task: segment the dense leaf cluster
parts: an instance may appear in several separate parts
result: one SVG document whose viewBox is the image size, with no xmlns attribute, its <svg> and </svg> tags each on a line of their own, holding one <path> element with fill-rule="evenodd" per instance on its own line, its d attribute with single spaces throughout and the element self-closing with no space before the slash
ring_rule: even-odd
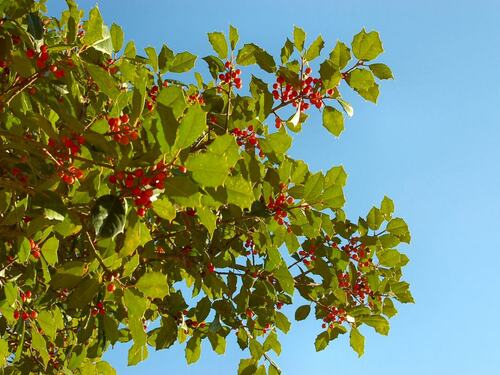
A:
<svg viewBox="0 0 500 375">
<path fill-rule="evenodd" d="M 299 321 L 310 317 L 319 320 L 316 350 L 322 350 L 337 336 L 350 332 L 350 345 L 361 356 L 365 340 L 358 328 L 364 324 L 385 335 L 389 330 L 388 319 L 396 313 L 393 300 L 405 303 L 413 301 L 401 270 L 409 259 L 395 248 L 411 239 L 406 223 L 394 215 L 393 202 L 386 197 L 363 218 L 351 222 L 343 212 L 346 173 L 339 165 L 324 173 L 310 171 L 305 162 L 287 157 L 294 132 L 298 134 L 310 111 L 322 110 L 324 126 L 337 137 L 344 130 L 344 113 L 350 116 L 354 113 L 339 91 L 342 81 L 366 99 L 375 102 L 379 93 L 378 79 L 393 78 L 388 66 L 371 62 L 384 51 L 377 32 L 360 31 L 349 46 L 339 41 L 315 74 L 309 63 L 318 58 L 325 44 L 320 36 L 306 47 L 306 33 L 297 27 L 282 48 L 279 61 L 254 43 L 238 47 L 238 31 L 231 26 L 228 35 L 218 32 L 207 34 L 215 54 L 204 57 L 209 74 L 194 73 L 194 83 L 182 83 L 198 58 L 189 52 L 174 52 L 164 44 L 159 52 L 149 46 L 141 57 L 132 41 L 125 44 L 120 26 L 106 27 L 96 7 L 86 17 L 72 0 L 60 18 L 47 17 L 44 1 L 23 0 L 0 3 L 0 361 L 7 373 L 115 373 L 111 366 L 99 358 L 115 343 L 133 341 L 127 360 L 131 366 L 145 359 L 150 349 L 164 349 L 185 341 L 187 363 L 199 360 L 202 340 L 208 340 L 215 352 L 224 354 L 227 336 L 233 331 L 242 350 L 249 349 L 249 358 L 240 361 L 239 374 L 280 373 L 273 356 L 280 354 L 279 332 L 287 333 L 292 323 L 280 308 L 298 302 L 295 319 Z M 243 72 L 252 63 L 262 70 L 261 78 Z"/>
</svg>

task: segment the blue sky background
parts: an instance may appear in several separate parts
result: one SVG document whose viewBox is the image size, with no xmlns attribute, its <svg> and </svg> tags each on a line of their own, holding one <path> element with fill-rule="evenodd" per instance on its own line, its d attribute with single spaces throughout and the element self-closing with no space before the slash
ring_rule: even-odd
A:
<svg viewBox="0 0 500 375">
<path fill-rule="evenodd" d="M 277 360 L 285 374 L 407 374 L 500 374 L 499 277 L 500 248 L 496 242 L 500 224 L 499 174 L 500 142 L 500 1 L 325 1 L 270 0 L 238 1 L 103 0 L 98 2 L 106 23 L 116 22 L 122 26 L 128 39 L 134 39 L 140 48 L 150 45 L 158 47 L 164 42 L 177 52 L 188 50 L 202 57 L 212 52 L 205 36 L 208 31 L 226 31 L 230 23 L 239 28 L 241 42 L 254 42 L 277 56 L 286 37 L 291 37 L 293 25 L 303 26 L 311 40 L 321 33 L 325 41 L 327 54 L 338 39 L 348 43 L 362 27 L 380 31 L 386 52 L 377 60 L 392 67 L 396 80 L 382 82 L 378 105 L 373 105 L 351 96 L 356 115 L 347 121 L 346 130 L 338 140 L 322 128 L 320 115 L 314 115 L 294 141 L 290 155 L 308 162 L 312 170 L 328 170 L 331 166 L 343 164 L 349 175 L 346 192 L 348 212 L 353 219 L 365 214 L 386 195 L 395 200 L 397 213 L 408 221 L 412 234 L 412 244 L 404 250 L 412 260 L 406 268 L 406 279 L 411 283 L 416 305 L 399 305 L 400 313 L 391 320 L 391 331 L 388 337 L 379 336 L 366 327 L 366 353 L 360 360 L 349 347 L 348 336 L 333 342 L 326 351 L 315 353 L 314 338 L 320 331 L 320 322 L 309 320 L 293 325 L 290 333 L 282 338 L 283 353 Z M 160 352 L 150 351 L 149 360 L 128 369 L 126 347 L 118 347 L 104 356 L 122 374 L 159 373 L 192 374 L 235 373 L 240 358 L 245 356 L 233 340 L 229 340 L 227 354 L 220 356 L 214 354 L 205 342 L 200 362 L 190 366 L 185 365 L 183 346 Z M 49 0 L 50 13 L 57 13 L 65 6 L 63 0 Z M 97 2 L 79 0 L 80 5 L 87 9 Z M 197 66 L 204 70 L 204 61 Z"/>
</svg>

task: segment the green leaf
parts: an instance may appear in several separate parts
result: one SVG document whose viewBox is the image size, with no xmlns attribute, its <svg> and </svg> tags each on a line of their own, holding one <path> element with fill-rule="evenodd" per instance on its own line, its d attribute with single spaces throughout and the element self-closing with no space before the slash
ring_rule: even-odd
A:
<svg viewBox="0 0 500 375">
<path fill-rule="evenodd" d="M 348 84 L 353 88 L 357 90 L 364 90 L 369 89 L 375 85 L 375 81 L 372 73 L 365 69 L 356 69 L 350 73 L 348 80 Z"/>
<path fill-rule="evenodd" d="M 166 296 L 169 292 L 169 287 L 167 281 L 166 275 L 162 273 L 158 272 L 148 272 L 141 277 L 136 284 L 135 287 L 147 296 L 153 298 L 162 298 Z"/>
<path fill-rule="evenodd" d="M 392 200 L 386 196 L 384 196 L 383 200 L 382 200 L 380 208 L 380 212 L 383 214 L 386 219 L 390 219 L 394 210 L 394 204 Z"/>
<path fill-rule="evenodd" d="M 281 54 L 280 55 L 282 64 L 283 64 L 287 63 L 294 50 L 294 46 L 292 42 L 287 38 L 287 39 L 284 45 L 281 50 Z"/>
<path fill-rule="evenodd" d="M 156 72 L 159 70 L 158 63 L 158 56 L 155 49 L 152 47 L 146 47 L 145 50 L 149 60 L 149 63 L 152 67 L 154 72 Z"/>
<path fill-rule="evenodd" d="M 383 52 L 383 47 L 378 32 L 374 31 L 367 33 L 363 28 L 362 31 L 354 36 L 352 43 L 352 50 L 355 56 L 360 60 L 369 61 L 374 59 Z"/>
<path fill-rule="evenodd" d="M 160 53 L 158 57 L 158 62 L 159 68 L 161 73 L 165 73 L 167 71 L 170 64 L 173 60 L 175 57 L 174 53 L 167 45 L 163 44 Z"/>
<path fill-rule="evenodd" d="M 352 117 L 354 113 L 354 111 L 352 107 L 349 103 L 344 100 L 340 98 L 337 98 L 338 103 L 342 106 L 343 109 L 349 117 Z"/>
<path fill-rule="evenodd" d="M 282 331 L 282 332 L 286 333 L 290 330 L 291 324 L 286 316 L 282 313 L 278 311 L 276 311 L 275 316 L 275 321 L 276 327 Z"/>
<path fill-rule="evenodd" d="M 311 310 L 311 306 L 309 305 L 303 305 L 299 307 L 298 307 L 295 313 L 295 320 L 300 321 L 306 319 L 309 314 Z"/>
<path fill-rule="evenodd" d="M 293 36 L 294 38 L 294 44 L 298 51 L 300 52 L 303 50 L 304 44 L 306 38 L 306 34 L 303 29 L 300 28 L 296 26 L 294 26 Z"/>
<path fill-rule="evenodd" d="M 397 250 L 391 249 L 385 250 L 377 250 L 377 256 L 380 265 L 388 267 L 402 267 L 407 264 L 409 260 L 407 256 L 398 252 Z"/>
<path fill-rule="evenodd" d="M 214 50 L 218 55 L 220 59 L 227 59 L 228 55 L 228 47 L 225 36 L 222 32 L 211 32 L 213 33 L 208 33 L 208 39 Z"/>
<path fill-rule="evenodd" d="M 48 336 L 49 338 L 54 339 L 56 338 L 56 325 L 54 321 L 54 317 L 50 311 L 46 310 L 41 310 L 43 311 L 40 311 L 37 318 L 37 322 L 43 330 L 44 334 Z"/>
<path fill-rule="evenodd" d="M 83 43 L 91 46 L 103 38 L 103 20 L 97 6 L 90 10 L 89 15 L 89 19 L 84 23 L 85 29 L 85 35 L 83 39 Z"/>
<path fill-rule="evenodd" d="M 331 60 L 327 59 L 321 64 L 319 69 L 320 77 L 323 82 L 325 88 L 333 88 L 339 85 L 340 81 L 341 81 L 342 77 L 341 73 L 339 69 Z"/>
<path fill-rule="evenodd" d="M 206 114 L 198 103 L 197 105 L 190 106 L 186 114 L 181 121 L 177 132 L 174 147 L 175 150 L 180 150 L 184 149 L 188 147 L 196 141 L 207 127 L 206 122 Z"/>
<path fill-rule="evenodd" d="M 267 72 L 271 73 L 276 70 L 276 64 L 272 56 L 261 48 L 254 44 L 246 44 L 239 50 L 236 61 L 240 65 L 245 66 L 253 64 L 258 64 L 260 68 Z"/>
<path fill-rule="evenodd" d="M 121 49 L 123 45 L 124 39 L 124 34 L 120 26 L 114 23 L 113 23 L 110 31 L 112 42 L 114 52 L 119 52 Z"/>
<path fill-rule="evenodd" d="M 135 216 L 133 220 L 129 225 L 125 233 L 125 237 L 123 246 L 119 253 L 120 256 L 123 257 L 129 256 L 135 252 L 137 248 L 144 245 L 148 242 L 151 241 L 151 237 L 149 229 L 143 222 L 136 217 Z"/>
<path fill-rule="evenodd" d="M 165 192 L 168 197 L 174 202 L 184 207 L 194 207 L 199 206 L 200 202 L 201 196 L 199 192 L 199 186 L 195 183 L 189 178 L 184 176 L 178 176 L 169 178 L 165 181 Z"/>
<path fill-rule="evenodd" d="M 275 331 L 271 331 L 268 335 L 265 341 L 264 342 L 263 347 L 265 352 L 272 350 L 278 355 L 280 355 L 281 351 L 281 345 L 278 339 L 277 335 Z"/>
<path fill-rule="evenodd" d="M 41 249 L 43 256 L 47 262 L 48 264 L 53 266 L 57 263 L 58 259 L 58 253 L 57 255 L 59 244 L 59 240 L 55 237 L 50 237 L 43 245 Z"/>
<path fill-rule="evenodd" d="M 101 288 L 99 281 L 93 278 L 85 278 L 80 282 L 76 288 L 68 298 L 67 303 L 69 308 L 82 308 L 92 301 L 98 293 Z"/>
<path fill-rule="evenodd" d="M 390 298 L 386 297 L 383 302 L 383 306 L 382 310 L 384 315 L 388 316 L 390 318 L 397 314 L 397 311 L 394 305 L 394 304 Z"/>
<path fill-rule="evenodd" d="M 144 313 L 147 307 L 147 302 L 145 298 L 140 295 L 134 288 L 125 288 L 123 297 L 124 301 L 124 305 L 127 309 L 129 318 L 142 319 Z"/>
<path fill-rule="evenodd" d="M 388 223 L 387 228 L 386 228 L 388 232 L 398 237 L 402 242 L 409 243 L 411 239 L 410 233 L 407 225 L 403 219 L 399 218 L 394 218 Z"/>
<path fill-rule="evenodd" d="M 230 166 L 225 158 L 216 154 L 205 152 L 207 153 L 201 153 L 191 154 L 188 158 L 185 165 L 190 172 L 192 172 L 193 179 L 197 182 L 206 187 L 217 187 L 223 184 L 228 176 Z"/>
<path fill-rule="evenodd" d="M 137 345 L 135 344 L 129 349 L 128 354 L 128 366 L 132 366 L 135 365 L 144 360 L 148 357 L 148 350 L 146 345 Z"/>
<path fill-rule="evenodd" d="M 379 229 L 384 220 L 384 216 L 383 215 L 378 208 L 374 207 L 368 212 L 367 219 L 368 226 L 370 229 L 375 230 Z"/>
<path fill-rule="evenodd" d="M 39 17 L 37 13 L 29 13 L 27 16 L 28 31 L 36 40 L 40 40 L 43 38 L 44 28 L 43 24 Z"/>
<path fill-rule="evenodd" d="M 124 55 L 128 58 L 130 59 L 134 59 L 136 56 L 136 49 L 135 44 L 133 41 L 129 41 L 126 46 L 124 51 Z"/>
<path fill-rule="evenodd" d="M 174 318 L 170 317 L 162 317 L 161 322 L 161 326 L 158 333 L 156 337 L 155 344 L 156 350 L 168 348 L 172 346 L 175 342 L 177 338 L 177 333 L 178 329 L 177 324 Z"/>
<path fill-rule="evenodd" d="M 350 345 L 353 349 L 358 355 L 358 357 L 361 357 L 364 353 L 364 337 L 354 325 L 351 329 L 350 336 Z"/>
<path fill-rule="evenodd" d="M 255 375 L 257 371 L 257 367 L 258 363 L 254 358 L 251 358 L 247 359 L 241 359 L 239 363 L 238 371 L 238 375 Z"/>
<path fill-rule="evenodd" d="M 254 198 L 252 187 L 249 181 L 240 176 L 236 176 L 234 177 L 228 177 L 225 183 L 225 185 L 227 192 L 227 202 L 234 204 L 242 208 L 251 208 Z"/>
<path fill-rule="evenodd" d="M 108 72 L 106 72 L 103 68 L 96 65 L 91 64 L 87 64 L 87 69 L 92 77 L 99 87 L 100 92 L 101 91 L 112 99 L 116 99 L 120 93 L 117 87 L 117 83 Z"/>
<path fill-rule="evenodd" d="M 37 350 L 40 355 L 45 366 L 46 366 L 49 360 L 49 355 L 47 349 L 47 344 L 45 340 L 41 334 L 39 333 L 37 329 L 32 329 L 31 332 L 31 346 L 36 350 Z"/>
<path fill-rule="evenodd" d="M 72 288 L 78 284 L 87 271 L 87 267 L 85 263 L 78 261 L 71 261 L 64 264 L 59 268 L 53 276 L 50 283 L 53 288 L 56 289 Z"/>
<path fill-rule="evenodd" d="M 220 355 L 224 354 L 226 349 L 226 341 L 225 337 L 213 332 L 208 332 L 208 337 L 212 347 L 213 351 Z"/>
<path fill-rule="evenodd" d="M 182 52 L 177 54 L 173 60 L 169 67 L 169 71 L 176 73 L 182 73 L 191 70 L 194 66 L 197 58 L 198 57 L 188 52 Z"/>
<path fill-rule="evenodd" d="M 193 335 L 189 341 L 187 343 L 185 350 L 185 355 L 187 363 L 187 364 L 191 364 L 197 362 L 200 357 L 201 353 L 201 338 L 197 335 Z"/>
<path fill-rule="evenodd" d="M 315 347 L 317 352 L 324 350 L 328 345 L 330 340 L 329 334 L 328 331 L 324 331 L 318 335 L 317 336 L 315 340 Z"/>
<path fill-rule="evenodd" d="M 351 58 L 351 56 L 350 49 L 343 43 L 339 41 L 338 41 L 335 47 L 330 54 L 329 58 L 340 70 L 344 69 L 347 65 Z"/>
<path fill-rule="evenodd" d="M 380 63 L 376 63 L 378 64 L 373 64 L 369 65 L 369 67 L 373 74 L 378 78 L 383 80 L 386 79 L 394 79 L 392 72 L 388 66 L 384 64 Z"/>
<path fill-rule="evenodd" d="M 288 268 L 286 264 L 282 261 L 279 267 L 274 270 L 273 273 L 274 276 L 278 281 L 282 289 L 288 294 L 293 295 L 295 290 L 295 281 Z M 277 258 L 280 259 L 281 257 Z"/>
<path fill-rule="evenodd" d="M 362 317 L 362 322 L 374 328 L 379 334 L 386 335 L 389 333 L 389 329 L 390 329 L 388 321 L 383 317 L 379 315 L 374 315 L 372 316 Z"/>
<path fill-rule="evenodd" d="M 341 134 L 344 129 L 344 119 L 342 113 L 335 108 L 330 106 L 325 106 L 323 113 L 323 126 L 333 134 L 333 135 L 338 136 Z"/>
<path fill-rule="evenodd" d="M 311 61 L 318 57 L 320 54 L 324 46 L 324 42 L 321 36 L 318 36 L 318 37 L 310 46 L 304 56 L 304 57 L 307 61 Z"/>
<path fill-rule="evenodd" d="M 104 195 L 97 199 L 91 210 L 91 221 L 97 237 L 106 238 L 117 236 L 116 235 L 124 230 L 125 218 L 126 210 L 125 206 L 119 198 L 112 195 Z"/>
<path fill-rule="evenodd" d="M 18 291 L 17 288 L 13 282 L 7 282 L 4 286 L 4 291 L 7 303 L 9 306 L 13 306 L 13 305 L 17 299 L 18 295 Z"/>
<path fill-rule="evenodd" d="M 239 37 L 238 30 L 234 27 L 231 25 L 230 24 L 229 33 L 229 38 L 231 46 L 231 50 L 234 50 L 236 46 L 239 39 Z"/>
<path fill-rule="evenodd" d="M 152 207 L 156 214 L 162 218 L 168 220 L 170 223 L 176 216 L 176 210 L 175 208 L 170 201 L 166 198 L 162 198 L 157 200 L 152 203 Z"/>
</svg>

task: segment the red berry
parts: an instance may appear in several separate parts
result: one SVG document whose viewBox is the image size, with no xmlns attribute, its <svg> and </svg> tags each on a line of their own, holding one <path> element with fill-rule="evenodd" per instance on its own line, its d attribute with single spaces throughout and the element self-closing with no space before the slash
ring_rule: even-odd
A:
<svg viewBox="0 0 500 375">
<path fill-rule="evenodd" d="M 129 122 L 129 118 L 128 114 L 122 114 L 124 115 L 120 116 L 120 119 L 123 124 L 127 124 Z"/>
<path fill-rule="evenodd" d="M 108 292 L 113 293 L 116 289 L 116 285 L 113 283 L 111 283 L 107 285 L 107 288 Z"/>
<path fill-rule="evenodd" d="M 18 320 L 20 316 L 20 312 L 17 310 L 15 310 L 13 314 L 14 319 L 17 320 Z"/>
<path fill-rule="evenodd" d="M 26 52 L 26 56 L 31 59 L 35 56 L 36 52 L 32 49 L 28 49 Z"/>
<path fill-rule="evenodd" d="M 137 211 L 138 216 L 142 217 L 145 216 L 146 210 L 143 208 L 139 208 Z"/>
<path fill-rule="evenodd" d="M 21 316 L 24 321 L 27 321 L 25 320 L 29 319 L 29 314 L 27 312 L 23 312 Z"/>
<path fill-rule="evenodd" d="M 211 263 L 209 263 L 208 266 L 208 271 L 211 273 L 215 272 L 215 266 Z"/>
<path fill-rule="evenodd" d="M 25 294 L 26 298 L 29 299 L 32 297 L 32 292 L 29 290 L 27 290 Z"/>
<path fill-rule="evenodd" d="M 184 166 L 179 166 L 178 168 L 179 172 L 183 173 L 184 175 L 187 171 L 187 168 Z"/>
<path fill-rule="evenodd" d="M 36 319 L 38 317 L 38 313 L 34 310 L 32 310 L 30 314 L 31 319 Z"/>
<path fill-rule="evenodd" d="M 41 45 L 40 50 L 42 53 L 47 53 L 48 49 L 48 46 L 46 44 L 42 44 L 44 45 Z"/>
</svg>

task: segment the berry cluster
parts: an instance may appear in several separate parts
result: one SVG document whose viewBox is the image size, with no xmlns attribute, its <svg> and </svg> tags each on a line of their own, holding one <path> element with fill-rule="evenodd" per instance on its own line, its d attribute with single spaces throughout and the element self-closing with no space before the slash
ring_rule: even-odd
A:
<svg viewBox="0 0 500 375">
<path fill-rule="evenodd" d="M 346 321 L 346 312 L 344 309 L 335 307 L 333 306 L 328 306 L 330 307 L 325 307 L 327 315 L 323 318 L 323 323 L 321 328 L 326 329 L 328 326 L 330 329 L 334 327 L 334 324 L 343 324 L 344 321 Z"/>
<path fill-rule="evenodd" d="M 350 286 L 350 277 L 348 273 L 342 273 L 338 275 L 339 286 L 347 291 L 347 293 L 354 297 L 359 299 L 360 301 L 364 300 L 366 296 L 373 296 L 374 292 L 371 289 L 368 284 L 367 278 L 358 270 L 356 280 L 351 289 Z"/>
<path fill-rule="evenodd" d="M 26 185 L 28 181 L 28 177 L 24 174 L 20 168 L 15 167 L 11 169 L 11 173 L 21 184 Z"/>
<path fill-rule="evenodd" d="M 95 307 L 92 307 L 90 313 L 91 311 L 91 315 L 95 317 L 96 316 L 99 314 L 101 315 L 105 315 L 106 313 L 105 306 L 104 308 L 104 303 L 101 301 L 100 301 L 96 303 Z"/>
<path fill-rule="evenodd" d="M 242 85 L 242 81 L 240 77 L 241 73 L 241 69 L 234 69 L 233 65 L 230 61 L 226 61 L 225 66 L 226 72 L 224 73 L 219 74 L 219 78 L 221 82 L 219 86 L 220 92 L 225 84 L 229 87 L 233 84 L 237 89 L 241 89 Z"/>
<path fill-rule="evenodd" d="M 70 185 L 74 183 L 76 179 L 81 179 L 83 176 L 83 172 L 72 165 L 72 158 L 80 152 L 80 147 L 85 141 L 84 137 L 73 133 L 71 138 L 64 135 L 60 137 L 60 141 L 51 138 L 48 142 L 48 152 L 56 163 L 58 171 L 58 176 L 66 183 Z"/>
<path fill-rule="evenodd" d="M 102 64 L 101 67 L 112 75 L 116 74 L 117 70 L 118 72 L 118 67 L 115 65 L 116 59 L 114 59 L 110 58 L 106 60 L 105 64 Z"/>
<path fill-rule="evenodd" d="M 188 96 L 188 103 L 191 104 L 199 103 L 200 105 L 204 105 L 205 103 L 203 96 L 199 93 L 197 93 Z"/>
<path fill-rule="evenodd" d="M 286 186 L 285 184 L 281 184 L 280 188 L 281 192 L 277 196 L 276 198 L 270 197 L 267 206 L 268 209 L 273 212 L 274 216 L 274 220 L 280 225 L 287 224 L 284 220 L 288 215 L 287 209 L 294 203 L 294 198 L 285 194 Z"/>
<path fill-rule="evenodd" d="M 353 236 L 348 243 L 339 248 L 346 253 L 350 259 L 358 262 L 358 267 L 368 267 L 373 264 L 372 260 L 370 256 L 370 249 L 363 244 L 359 242 L 359 238 Z M 338 249 L 338 244 L 334 243 L 333 242 L 332 246 Z"/>
<path fill-rule="evenodd" d="M 14 319 L 17 320 L 20 318 L 25 321 L 31 318 L 31 319 L 35 320 L 38 316 L 38 314 L 36 310 L 30 309 L 25 309 L 21 308 L 20 310 L 16 309 L 13 314 Z M 23 293 L 23 292 L 20 293 L 20 297 L 22 302 L 22 304 L 29 303 L 31 302 L 32 294 L 31 290 L 27 290 L 27 291 Z"/>
<path fill-rule="evenodd" d="M 257 248 L 256 250 L 255 248 L 255 244 L 252 238 L 250 237 L 245 241 L 244 246 L 247 249 L 246 254 L 247 256 L 252 254 L 254 255 L 258 254 Z"/>
<path fill-rule="evenodd" d="M 310 244 L 308 249 L 306 250 L 300 250 L 297 254 L 301 257 L 301 261 L 305 264 L 303 265 L 309 266 L 313 260 L 314 261 L 316 259 L 315 252 L 317 246 L 313 244 Z"/>
<path fill-rule="evenodd" d="M 44 43 L 40 48 L 40 52 L 37 52 L 31 48 L 26 50 L 26 56 L 30 59 L 35 59 L 36 57 L 36 62 L 37 68 L 42 69 L 46 68 L 48 62 L 50 58 L 48 51 L 48 46 Z M 59 79 L 64 77 L 65 73 L 64 69 L 54 64 L 48 66 L 49 71 L 53 73 L 55 78 Z"/>
<path fill-rule="evenodd" d="M 134 203 L 137 208 L 137 214 L 141 217 L 145 215 L 147 210 L 151 207 L 152 203 L 151 198 L 154 194 L 154 189 L 164 189 L 164 181 L 170 174 L 170 167 L 161 161 L 148 169 L 139 168 L 131 172 L 119 171 L 109 177 L 109 182 L 121 190 L 121 195 L 125 197 L 130 197 L 134 198 Z"/>
<path fill-rule="evenodd" d="M 147 98 L 145 104 L 147 109 L 151 112 L 152 111 L 154 107 L 154 103 L 156 103 L 157 96 L 159 92 L 159 89 L 157 85 L 155 85 L 149 90 L 148 91 L 148 95 L 150 99 L 149 101 Z"/>
<path fill-rule="evenodd" d="M 113 134 L 114 132 L 113 139 L 117 142 L 124 145 L 128 145 L 131 141 L 135 141 L 138 137 L 138 131 L 132 127 L 128 125 L 130 120 L 128 114 L 123 114 L 118 117 L 112 117 L 108 119 L 108 123 L 111 131 Z"/>
<path fill-rule="evenodd" d="M 41 254 L 40 249 L 38 245 L 34 240 L 30 239 L 29 242 L 30 244 L 31 254 L 35 259 L 39 259 Z"/>
<path fill-rule="evenodd" d="M 234 128 L 231 132 L 236 139 L 237 144 L 246 148 L 255 149 L 255 148 L 259 150 L 259 156 L 263 158 L 264 154 L 260 148 L 259 141 L 252 125 L 242 130 L 238 128 Z"/>
<path fill-rule="evenodd" d="M 302 75 L 300 82 L 299 87 L 295 87 L 291 84 L 286 82 L 285 78 L 282 76 L 278 76 L 274 84 L 272 93 L 275 100 L 280 100 L 283 102 L 291 102 L 294 107 L 298 107 L 300 104 L 300 109 L 302 112 L 308 109 L 312 105 L 319 109 L 323 107 L 323 99 L 331 97 L 334 93 L 334 88 L 327 89 L 325 94 L 322 93 L 323 84 L 322 80 L 318 78 L 314 78 L 310 76 L 312 70 L 308 66 Z M 281 126 L 281 121 L 277 117 L 276 124 L 277 128 Z"/>
</svg>

